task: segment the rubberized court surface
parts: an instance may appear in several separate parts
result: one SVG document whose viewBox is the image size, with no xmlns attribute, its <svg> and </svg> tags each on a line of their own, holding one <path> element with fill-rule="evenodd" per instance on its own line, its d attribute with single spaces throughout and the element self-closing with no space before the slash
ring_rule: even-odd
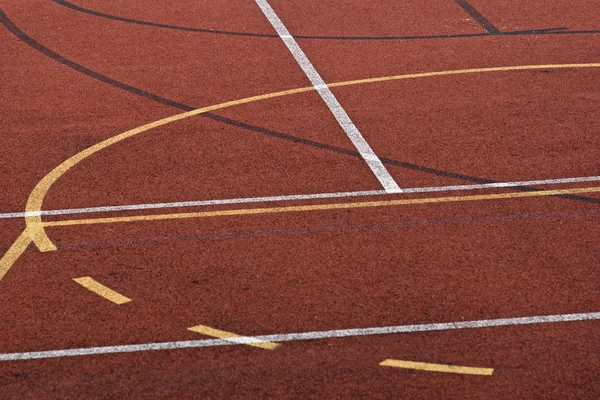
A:
<svg viewBox="0 0 600 400">
<path fill-rule="evenodd" d="M 0 0 L 0 120 L 2 128 L 0 142 L 0 398 L 509 398 L 596 399 L 600 394 L 600 86 L 600 14 L 595 0 L 512 1 L 472 0 L 380 1 L 284 0 L 207 1 Z"/>
</svg>

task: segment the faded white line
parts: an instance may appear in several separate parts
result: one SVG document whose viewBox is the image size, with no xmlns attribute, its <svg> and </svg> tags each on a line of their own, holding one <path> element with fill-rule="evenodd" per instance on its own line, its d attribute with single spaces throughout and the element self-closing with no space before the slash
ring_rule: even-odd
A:
<svg viewBox="0 0 600 400">
<path fill-rule="evenodd" d="M 377 178 L 388 193 L 394 193 L 402 191 L 381 161 L 366 141 L 339 102 L 285 26 L 270 5 L 267 0 L 255 0 L 265 16 L 269 21 L 294 57 L 299 65 L 314 87 L 331 111 L 340 125 Z"/>
<path fill-rule="evenodd" d="M 320 199 L 373 196 L 390 194 L 383 190 L 341 192 L 294 195 L 270 196 L 260 197 L 223 199 L 145 204 L 114 206 L 107 206 L 51 210 L 32 212 L 16 212 L 0 214 L 0 219 L 19 218 L 34 216 L 68 215 L 74 214 L 130 211 L 154 209 L 177 208 L 254 203 L 267 202 L 294 201 Z M 496 188 L 507 188 L 519 186 L 551 185 L 558 184 L 600 181 L 600 176 L 584 177 L 565 178 L 509 182 L 504 182 L 481 184 L 409 188 L 403 189 L 403 194 L 469 190 Z"/>
<path fill-rule="evenodd" d="M 96 347 L 45 351 L 0 354 L 0 361 L 10 361 L 36 359 L 68 357 L 91 355 L 138 352 L 222 346 L 267 342 L 282 342 L 354 337 L 434 331 L 441 331 L 508 326 L 594 320 L 600 319 L 600 311 L 590 313 L 566 314 L 525 317 L 439 323 L 350 329 L 267 335 L 236 338 L 235 343 L 230 340 L 214 339 L 140 344 Z"/>
</svg>

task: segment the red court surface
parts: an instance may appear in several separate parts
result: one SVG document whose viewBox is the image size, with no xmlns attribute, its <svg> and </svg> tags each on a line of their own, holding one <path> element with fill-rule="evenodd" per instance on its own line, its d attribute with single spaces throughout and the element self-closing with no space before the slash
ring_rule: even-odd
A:
<svg viewBox="0 0 600 400">
<path fill-rule="evenodd" d="M 498 2 L 484 0 L 372 1 L 147 1 L 109 2 L 94 0 L 0 0 L 0 121 L 2 125 L 0 171 L 0 399 L 61 398 L 451 399 L 596 399 L 600 394 L 600 236 L 598 229 L 600 210 L 600 23 L 594 1 Z"/>
</svg>

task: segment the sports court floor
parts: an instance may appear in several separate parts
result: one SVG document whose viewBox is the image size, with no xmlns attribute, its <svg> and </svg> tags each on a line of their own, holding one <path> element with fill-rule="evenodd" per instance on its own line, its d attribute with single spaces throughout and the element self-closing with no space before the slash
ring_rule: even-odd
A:
<svg viewBox="0 0 600 400">
<path fill-rule="evenodd" d="M 597 0 L 344 0 L 0 0 L 0 399 L 266 398 L 283 399 L 598 399 L 600 395 L 600 9 Z"/>
</svg>

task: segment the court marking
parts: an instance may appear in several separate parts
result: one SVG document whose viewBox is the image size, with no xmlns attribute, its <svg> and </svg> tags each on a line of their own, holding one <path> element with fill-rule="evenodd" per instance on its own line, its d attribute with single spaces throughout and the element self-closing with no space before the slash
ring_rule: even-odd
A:
<svg viewBox="0 0 600 400">
<path fill-rule="evenodd" d="M 459 374 L 482 375 L 492 376 L 494 369 L 492 368 L 487 368 L 469 367 L 452 365 L 409 361 L 388 359 L 381 362 L 379 365 L 384 366 L 407 369 L 420 370 L 434 372 L 454 373 Z"/>
<path fill-rule="evenodd" d="M 235 100 L 186 112 L 162 119 L 133 129 L 105 140 L 73 156 L 62 163 L 43 178 L 32 191 L 27 201 L 26 212 L 40 212 L 45 196 L 52 185 L 66 172 L 84 159 L 103 149 L 121 141 L 156 127 L 193 116 L 215 110 L 272 98 L 307 92 L 317 90 L 311 86 Z M 494 72 L 520 71 L 546 69 L 581 68 L 595 68 L 600 67 L 600 63 L 587 63 L 585 64 L 556 64 L 534 65 L 482 68 L 442 71 L 390 76 L 386 77 L 370 78 L 328 84 L 329 88 L 382 82 L 397 80 L 464 74 Z M 47 235 L 42 224 L 41 216 L 31 216 L 25 218 L 27 231 L 32 240 L 39 250 L 43 252 L 56 250 L 56 246 L 52 242 Z"/>
<path fill-rule="evenodd" d="M 267 0 L 255 0 L 265 16 L 273 27 L 292 55 L 306 76 L 310 81 L 354 146 L 386 191 L 390 193 L 394 193 L 402 191 L 382 162 L 364 138 L 347 113 L 310 61 L 306 55 L 280 19 Z"/>
<path fill-rule="evenodd" d="M 281 345 L 276 343 L 271 342 L 259 341 L 254 341 L 251 337 L 243 336 L 238 335 L 234 333 L 224 331 L 203 325 L 198 325 L 187 329 L 188 330 L 208 336 L 215 337 L 215 338 L 224 339 L 236 344 L 242 344 L 256 347 L 269 350 L 274 350 Z"/>
<path fill-rule="evenodd" d="M 234 342 L 230 340 L 218 339 L 150 343 L 82 348 L 0 354 L 0 361 L 10 361 L 38 359 L 70 357 L 92 355 L 143 352 L 150 351 L 184 349 L 236 345 L 260 342 L 281 342 L 370 336 L 421 332 L 444 331 L 510 326 L 600 320 L 600 312 L 591 312 L 589 313 L 563 314 L 525 317 L 508 318 L 453 322 L 405 325 L 321 331 L 265 335 L 239 338 Z"/>
<path fill-rule="evenodd" d="M 171 100 L 115 80 L 74 62 L 46 47 L 29 36 L 13 23 L 0 8 L 0 22 L 14 35 L 26 44 L 42 54 L 63 65 L 87 76 L 114 87 L 163 104 L 186 111 L 190 111 L 197 108 Z M 305 146 L 309 146 L 355 157 L 361 157 L 358 152 L 326 144 L 263 128 L 208 112 L 199 116 L 252 132 L 258 133 Z M 464 180 L 474 183 L 493 183 L 493 180 L 477 178 L 471 176 L 438 170 L 392 159 L 381 157 L 383 163 L 441 176 Z M 581 198 L 575 199 L 571 200 L 588 201 Z M 277 34 L 272 35 L 279 39 Z"/>
<path fill-rule="evenodd" d="M 127 303 L 133 301 L 125 296 L 124 296 L 102 284 L 90 277 L 82 277 L 80 278 L 74 278 L 73 280 L 85 288 L 98 295 L 114 303 L 119 305 Z"/>
<path fill-rule="evenodd" d="M 99 213 L 123 211 L 131 211 L 170 208 L 181 208 L 207 206 L 255 203 L 264 202 L 297 201 L 319 199 L 374 196 L 387 195 L 386 190 L 372 190 L 368 191 L 341 192 L 306 194 L 224 199 L 140 204 L 116 206 L 105 206 L 67 209 L 47 210 L 35 212 L 22 212 L 0 213 L 0 219 L 19 218 L 34 216 L 68 215 L 90 213 Z M 454 191 L 461 191 L 494 188 L 507 188 L 523 186 L 549 185 L 600 181 L 600 176 L 588 176 L 584 177 L 560 178 L 507 182 L 497 182 L 481 184 L 404 188 L 402 194 Z"/>
<path fill-rule="evenodd" d="M 564 27 L 553 27 L 518 31 L 500 32 L 493 35 L 486 33 L 473 33 L 438 35 L 396 36 L 336 36 L 314 35 L 293 35 L 298 39 L 333 40 L 358 40 L 362 41 L 369 40 L 417 40 L 465 38 L 510 35 L 530 35 L 553 34 L 595 34 L 600 33 L 600 30 L 575 30 L 571 31 Z M 278 38 L 277 34 L 266 34 L 216 30 L 172 25 L 133 19 L 104 13 L 94 10 L 88 9 L 72 4 L 65 0 L 51 0 L 58 4 L 86 14 L 113 20 L 129 23 L 148 26 L 175 30 L 199 32 L 203 33 L 248 36 L 268 38 Z"/>
<path fill-rule="evenodd" d="M 307 92 L 317 90 L 312 86 L 255 96 L 231 101 L 186 112 L 149 123 L 109 138 L 74 155 L 57 166 L 40 181 L 33 189 L 28 199 L 25 211 L 33 215 L 25 217 L 26 228 L 10 249 L 23 251 L 32 241 L 41 252 L 58 250 L 47 235 L 40 214 L 44 198 L 52 185 L 65 173 L 80 162 L 101 150 L 121 141 L 151 129 L 176 121 L 211 111 L 267 99 Z M 537 70 L 546 69 L 581 68 L 595 68 L 600 67 L 600 63 L 592 63 L 572 64 L 553 64 L 513 66 L 467 69 L 408 74 L 331 83 L 328 87 L 338 87 L 408 79 L 477 73 Z M 4 254 L 0 261 L 0 268 L 5 275 L 17 259 L 13 256 L 19 252 L 12 251 Z M 29 236 L 30 242 L 24 239 Z"/>
<path fill-rule="evenodd" d="M 345 203 L 336 203 L 296 206 L 240 209 L 212 211 L 184 213 L 154 214 L 133 216 L 52 221 L 42 222 L 43 227 L 49 227 L 117 223 L 166 220 L 226 216 L 249 215 L 330 210 L 397 206 L 402 205 L 412 205 L 441 203 L 507 199 L 570 194 L 600 192 L 600 187 L 591 187 L 523 192 L 444 197 L 435 197 L 412 199 L 401 199 L 380 201 Z"/>
</svg>

